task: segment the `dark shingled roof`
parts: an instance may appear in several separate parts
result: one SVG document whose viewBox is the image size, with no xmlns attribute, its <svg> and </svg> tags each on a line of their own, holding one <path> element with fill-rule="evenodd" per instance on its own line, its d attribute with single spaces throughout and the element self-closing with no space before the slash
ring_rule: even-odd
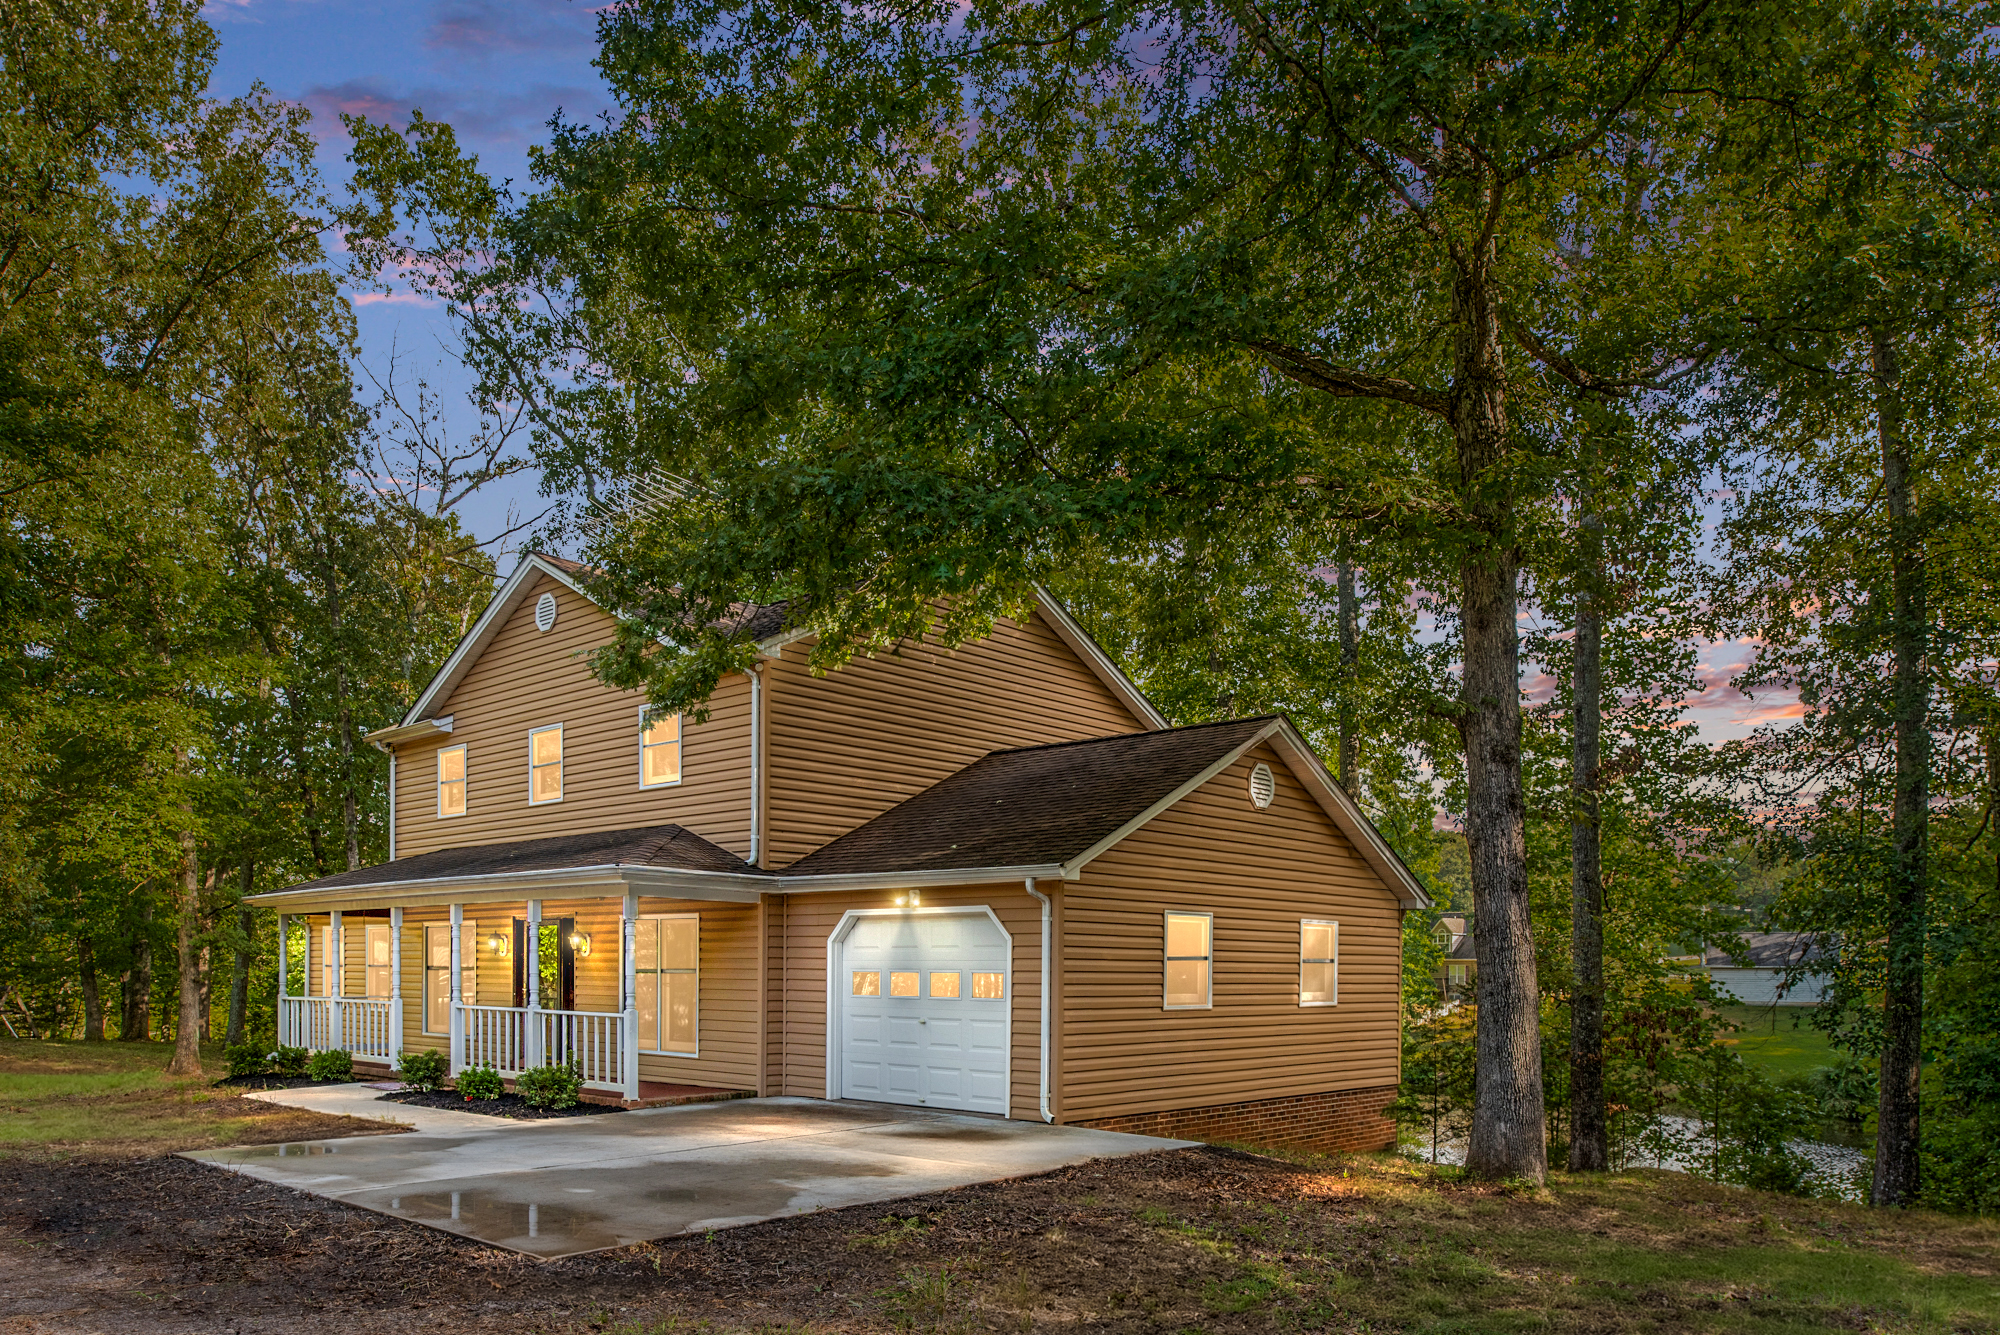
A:
<svg viewBox="0 0 2000 1335">
<path fill-rule="evenodd" d="M 1062 863 L 1092 847 L 1263 729 L 1273 719 L 1264 717 L 994 752 L 785 868 L 784 877 L 834 874 L 911 872 Z"/>
<path fill-rule="evenodd" d="M 1710 948 L 1704 952 L 1704 965 L 1711 967 L 1731 967 L 1786 968 L 1794 963 L 1820 959 L 1823 953 L 1814 937 L 1807 932 L 1744 933 L 1743 938 L 1746 949 L 1742 955 L 1733 957 L 1730 951 L 1720 948 Z"/>
<path fill-rule="evenodd" d="M 437 850 L 345 872 L 289 887 L 293 891 L 313 891 L 451 877 L 465 877 L 617 865 L 768 875 L 725 850 L 678 825 L 668 824 L 623 830 L 577 834 L 513 842 Z"/>
</svg>

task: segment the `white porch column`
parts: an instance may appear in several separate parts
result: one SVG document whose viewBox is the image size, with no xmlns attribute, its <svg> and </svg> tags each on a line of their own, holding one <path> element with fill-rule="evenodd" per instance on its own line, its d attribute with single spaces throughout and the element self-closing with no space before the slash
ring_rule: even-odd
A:
<svg viewBox="0 0 2000 1335">
<path fill-rule="evenodd" d="M 529 899 L 526 908 L 526 957 L 523 963 L 526 991 L 525 1001 L 527 1014 L 524 1018 L 526 1029 L 526 1064 L 533 1069 L 546 1065 L 539 990 L 540 960 L 540 935 L 542 900 Z"/>
<path fill-rule="evenodd" d="M 342 1003 L 345 965 L 344 933 L 341 910 L 331 910 L 330 915 L 330 950 L 329 971 L 330 981 L 329 994 L 331 998 L 328 1043 L 331 1050 L 344 1048 Z"/>
<path fill-rule="evenodd" d="M 465 1019 L 462 1009 L 462 987 L 461 980 L 463 904 L 453 903 L 450 907 L 449 987 L 449 1056 L 450 1074 L 455 1077 L 463 1068 L 465 1061 L 464 1043 Z"/>
<path fill-rule="evenodd" d="M 277 938 L 278 948 L 276 965 L 277 983 L 277 1024 L 276 1043 L 280 1046 L 289 1046 L 287 1025 L 288 1021 L 288 942 L 289 916 L 279 912 L 277 916 Z"/>
<path fill-rule="evenodd" d="M 389 1012 L 388 1052 L 392 1067 L 399 1064 L 403 1045 L 404 1027 L 403 978 L 402 967 L 403 909 L 399 906 L 390 909 L 391 943 L 390 960 L 391 978 Z"/>
<path fill-rule="evenodd" d="M 628 890 L 623 897 L 621 909 L 621 1046 L 620 1069 L 623 1077 L 625 1099 L 636 1101 L 639 1097 L 638 1040 L 636 998 L 636 941 L 637 895 Z"/>
</svg>

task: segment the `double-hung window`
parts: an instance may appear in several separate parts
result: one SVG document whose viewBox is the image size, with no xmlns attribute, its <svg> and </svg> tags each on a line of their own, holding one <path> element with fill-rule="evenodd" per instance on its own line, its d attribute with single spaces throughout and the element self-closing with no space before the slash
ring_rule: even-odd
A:
<svg viewBox="0 0 2000 1335">
<path fill-rule="evenodd" d="M 369 923 L 364 928 L 364 981 L 365 995 L 370 998 L 385 999 L 392 997 L 396 991 L 393 978 L 391 928 L 386 923 Z"/>
<path fill-rule="evenodd" d="M 1335 1005 L 1337 1000 L 1338 923 L 1331 920 L 1303 919 L 1300 926 L 1300 968 L 1299 1005 Z"/>
<path fill-rule="evenodd" d="M 1165 950 L 1163 1007 L 1167 1009 L 1209 1008 L 1212 1004 L 1212 939 L 1213 917 L 1212 913 L 1168 911 L 1165 915 Z"/>
<path fill-rule="evenodd" d="M 648 709 L 642 708 L 640 714 L 641 737 L 640 748 L 640 786 L 645 787 L 671 786 L 680 783 L 682 770 L 681 716 L 677 713 L 651 716 Z"/>
<path fill-rule="evenodd" d="M 444 1035 L 449 1033 L 450 1005 L 450 925 L 426 925 L 424 929 L 424 1030 L 425 1034 Z M 477 1004 L 476 975 L 477 935 L 475 922 L 467 921 L 461 925 L 461 998 L 464 1005 Z"/>
<path fill-rule="evenodd" d="M 559 724 L 530 732 L 530 803 L 535 804 L 559 802 L 563 796 L 563 727 Z"/>
<path fill-rule="evenodd" d="M 640 1050 L 692 1056 L 698 1053 L 699 947 L 699 914 L 642 917 L 635 925 L 635 964 L 639 1043 Z"/>
<path fill-rule="evenodd" d="M 330 997 L 336 995 L 336 985 L 339 963 L 337 959 L 340 934 L 330 925 L 319 929 L 321 941 L 320 953 L 320 966 L 321 978 L 320 995 Z"/>
<path fill-rule="evenodd" d="M 437 753 L 437 814 L 440 818 L 462 816 L 466 811 L 466 745 L 458 745 L 440 749 Z"/>
</svg>

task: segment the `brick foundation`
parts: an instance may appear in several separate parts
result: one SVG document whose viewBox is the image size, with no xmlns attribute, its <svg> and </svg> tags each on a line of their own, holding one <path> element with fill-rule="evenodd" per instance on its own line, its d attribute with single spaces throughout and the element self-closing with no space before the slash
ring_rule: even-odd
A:
<svg viewBox="0 0 2000 1335">
<path fill-rule="evenodd" d="M 1116 1116 L 1082 1121 L 1081 1126 L 1162 1137 L 1321 1152 L 1353 1152 L 1391 1148 L 1395 1142 L 1395 1126 L 1384 1112 L 1397 1094 L 1395 1085 L 1368 1089 L 1334 1091 L 1231 1104 Z"/>
</svg>

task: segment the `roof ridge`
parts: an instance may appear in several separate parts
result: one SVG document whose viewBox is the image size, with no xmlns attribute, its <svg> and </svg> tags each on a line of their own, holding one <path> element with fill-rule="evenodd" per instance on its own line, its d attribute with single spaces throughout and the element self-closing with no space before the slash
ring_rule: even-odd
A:
<svg viewBox="0 0 2000 1335">
<path fill-rule="evenodd" d="M 990 752 L 983 758 L 1097 744 L 1107 742 L 1190 732 L 1203 729 L 1255 723 L 1265 723 L 1282 719 L 1280 712 L 1262 715 L 1212 721 L 1130 733 L 1111 734 L 1095 737 L 1001 749 Z"/>
</svg>

